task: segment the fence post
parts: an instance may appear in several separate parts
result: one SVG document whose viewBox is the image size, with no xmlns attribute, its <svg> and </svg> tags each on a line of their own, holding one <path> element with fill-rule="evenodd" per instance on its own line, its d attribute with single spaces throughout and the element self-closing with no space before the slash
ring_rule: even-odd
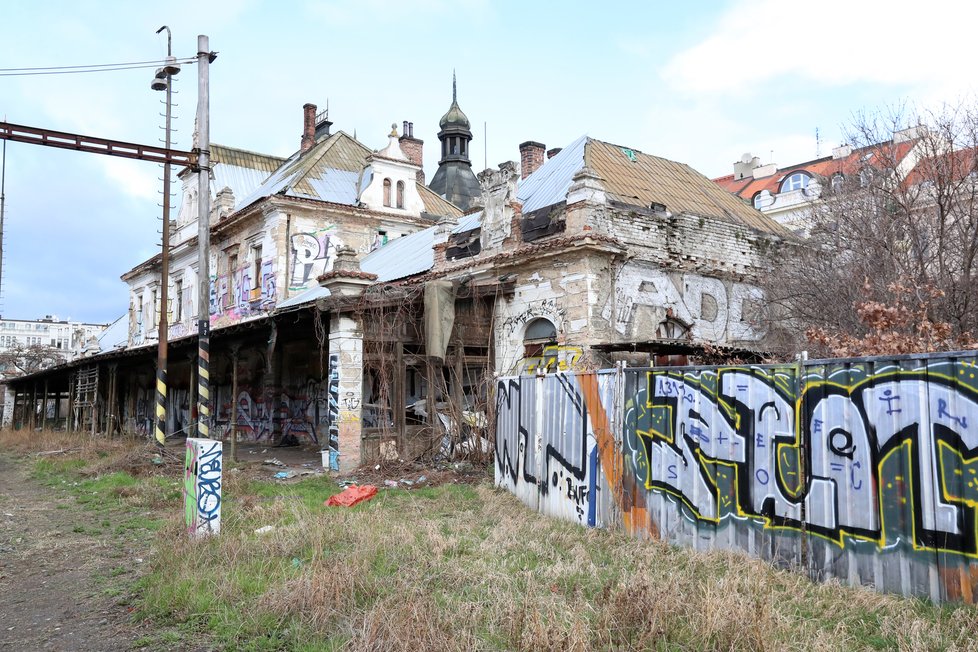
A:
<svg viewBox="0 0 978 652">
<path fill-rule="evenodd" d="M 534 446 L 536 467 L 535 474 L 537 481 L 537 510 L 542 512 L 541 500 L 542 494 L 547 482 L 547 478 L 543 477 L 544 470 L 543 449 L 543 430 L 546 401 L 544 395 L 546 373 L 538 366 L 535 377 L 536 389 L 535 395 Z"/>
<path fill-rule="evenodd" d="M 807 488 L 803 486 L 803 497 L 800 504 L 801 550 L 801 564 L 810 579 L 816 579 L 811 571 L 809 541 L 807 526 Z M 807 399 L 804 394 L 805 388 L 804 384 L 805 362 L 808 358 L 807 351 L 802 351 L 796 358 L 795 392 L 797 405 L 802 414 L 806 414 L 806 407 Z M 808 443 L 806 435 L 805 420 L 799 416 L 796 420 L 798 430 L 797 435 L 799 443 L 799 467 L 798 471 L 802 482 L 804 483 L 805 473 L 804 467 L 808 448 Z"/>
</svg>

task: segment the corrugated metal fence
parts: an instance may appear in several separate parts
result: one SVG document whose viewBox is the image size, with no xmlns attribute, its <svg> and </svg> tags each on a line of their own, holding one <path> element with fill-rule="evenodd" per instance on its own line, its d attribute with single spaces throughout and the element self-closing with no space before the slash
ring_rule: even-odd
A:
<svg viewBox="0 0 978 652">
<path fill-rule="evenodd" d="M 637 536 L 659 538 L 700 549 L 738 549 L 781 565 L 803 569 L 812 577 L 873 586 L 880 590 L 947 600 L 978 602 L 978 355 L 969 353 L 804 362 L 798 365 L 612 369 L 608 371 L 500 378 L 496 390 L 496 481 L 533 509 L 593 527 L 621 527 Z"/>
</svg>

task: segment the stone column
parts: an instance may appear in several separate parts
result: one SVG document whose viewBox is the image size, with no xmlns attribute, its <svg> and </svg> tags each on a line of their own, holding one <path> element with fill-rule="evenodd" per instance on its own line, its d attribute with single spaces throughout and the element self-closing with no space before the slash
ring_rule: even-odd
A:
<svg viewBox="0 0 978 652">
<path fill-rule="evenodd" d="M 8 384 L 4 384 L 1 389 L 4 393 L 4 398 L 2 416 L 0 416 L 0 428 L 7 429 L 12 427 L 14 416 L 14 412 L 16 397 L 16 393 Z"/>
<path fill-rule="evenodd" d="M 334 361 L 336 365 L 338 404 L 338 415 L 330 414 L 331 419 L 336 418 L 338 425 L 339 461 L 340 471 L 347 471 L 359 465 L 361 461 L 361 414 L 363 371 L 363 335 L 359 322 L 350 316 L 334 313 L 330 319 L 329 347 L 331 371 Z"/>
</svg>

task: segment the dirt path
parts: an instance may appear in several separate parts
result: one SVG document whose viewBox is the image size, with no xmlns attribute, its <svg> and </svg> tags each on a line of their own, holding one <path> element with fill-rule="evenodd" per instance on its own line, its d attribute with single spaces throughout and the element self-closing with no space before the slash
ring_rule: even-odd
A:
<svg viewBox="0 0 978 652">
<path fill-rule="evenodd" d="M 130 623 L 126 589 L 141 571 L 142 558 L 147 554 L 147 543 L 121 539 L 112 529 L 98 528 L 100 516 L 78 506 L 72 496 L 43 486 L 28 477 L 22 464 L 0 455 L 0 650 L 64 650 L 107 651 L 132 649 L 141 632 Z"/>
</svg>

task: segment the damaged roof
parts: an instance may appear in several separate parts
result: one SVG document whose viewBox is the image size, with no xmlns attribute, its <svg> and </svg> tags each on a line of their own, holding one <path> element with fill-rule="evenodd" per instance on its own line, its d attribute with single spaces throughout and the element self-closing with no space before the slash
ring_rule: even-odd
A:
<svg viewBox="0 0 978 652">
<path fill-rule="evenodd" d="M 389 282 L 431 270 L 434 264 L 433 244 L 436 227 L 432 226 L 417 232 L 397 238 L 370 253 L 361 260 L 361 271 L 378 275 L 375 282 Z"/>
<path fill-rule="evenodd" d="M 261 199 L 275 195 L 324 201 L 353 206 L 357 205 L 361 190 L 369 183 L 369 179 L 363 178 L 367 159 L 374 152 L 341 130 L 314 144 L 308 151 L 298 151 L 287 159 L 279 159 L 280 164 L 269 172 L 263 183 L 258 184 L 252 192 L 237 202 L 237 206 L 243 208 Z M 463 214 L 460 209 L 419 183 L 417 187 L 426 211 L 432 215 L 457 216 Z"/>
<path fill-rule="evenodd" d="M 314 144 L 308 151 L 298 151 L 272 172 L 264 182 L 249 195 L 241 200 L 238 205 L 244 207 L 260 199 L 274 195 L 320 200 L 349 205 L 356 204 L 359 188 L 360 177 L 366 157 L 371 154 L 371 150 L 340 130 Z"/>
<path fill-rule="evenodd" d="M 585 165 L 601 178 L 608 199 L 622 204 L 648 208 L 654 204 L 663 205 L 669 213 L 693 215 L 744 226 L 755 230 L 780 236 L 790 236 L 790 232 L 778 223 L 731 195 L 711 180 L 686 164 L 647 154 L 637 150 L 582 136 L 548 160 L 519 184 L 517 194 L 523 205 L 523 214 L 564 201 L 575 176 Z"/>
<path fill-rule="evenodd" d="M 213 179 L 212 188 L 215 193 L 228 186 L 237 198 L 249 195 L 264 182 L 269 175 L 281 166 L 286 159 L 211 143 L 210 151 Z"/>
</svg>

